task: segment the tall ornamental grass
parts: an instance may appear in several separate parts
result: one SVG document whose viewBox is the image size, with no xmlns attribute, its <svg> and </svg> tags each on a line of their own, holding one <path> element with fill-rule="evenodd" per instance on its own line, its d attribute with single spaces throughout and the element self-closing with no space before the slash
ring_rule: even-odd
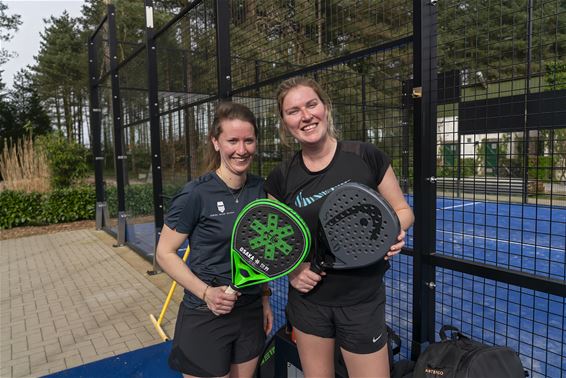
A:
<svg viewBox="0 0 566 378">
<path fill-rule="evenodd" d="M 14 142 L 10 140 L 5 141 L 4 146 L 0 160 L 0 171 L 3 181 L 0 188 L 7 190 L 44 193 L 50 191 L 50 170 L 48 164 L 47 156 L 44 149 L 36 146 L 30 135 Z"/>
</svg>

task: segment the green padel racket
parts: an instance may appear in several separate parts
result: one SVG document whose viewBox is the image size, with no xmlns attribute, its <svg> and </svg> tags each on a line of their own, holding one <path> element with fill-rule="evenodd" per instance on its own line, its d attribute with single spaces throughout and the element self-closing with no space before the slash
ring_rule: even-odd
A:
<svg viewBox="0 0 566 378">
<path fill-rule="evenodd" d="M 231 243 L 231 256 L 232 282 L 226 292 L 231 293 L 241 288 L 274 280 L 291 272 L 306 258 L 310 247 L 310 233 L 303 219 L 290 208 L 281 202 L 269 199 L 259 199 L 250 203 L 242 209 L 237 218 L 233 229 Z"/>
</svg>

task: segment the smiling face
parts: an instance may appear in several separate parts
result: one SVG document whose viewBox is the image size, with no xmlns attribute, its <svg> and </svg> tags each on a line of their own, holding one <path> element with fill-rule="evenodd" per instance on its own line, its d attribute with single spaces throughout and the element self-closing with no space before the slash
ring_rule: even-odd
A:
<svg viewBox="0 0 566 378">
<path fill-rule="evenodd" d="M 220 168 L 225 172 L 240 176 L 246 173 L 251 163 L 256 150 L 256 136 L 254 130 L 254 126 L 249 122 L 236 119 L 227 119 L 221 121 L 221 132 L 217 138 L 212 137 L 211 139 L 215 149 L 220 155 Z"/>
<path fill-rule="evenodd" d="M 281 108 L 282 114 L 282 119 L 289 133 L 302 145 L 315 144 L 324 140 L 328 134 L 328 119 L 327 108 L 315 91 L 311 87 L 299 85 L 289 90 L 283 99 Z"/>
</svg>

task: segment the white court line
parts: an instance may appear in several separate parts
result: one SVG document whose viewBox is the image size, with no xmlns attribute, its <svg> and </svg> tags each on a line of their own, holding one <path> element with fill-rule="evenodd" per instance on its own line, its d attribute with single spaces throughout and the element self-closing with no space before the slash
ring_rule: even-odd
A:
<svg viewBox="0 0 566 378">
<path fill-rule="evenodd" d="M 441 230 L 437 230 L 443 233 L 446 233 L 454 235 L 462 236 L 463 238 L 466 237 L 476 238 L 483 239 L 496 242 L 503 242 L 505 243 L 531 247 L 549 250 L 549 251 L 564 252 L 564 250 L 556 248 L 541 246 L 525 243 L 510 241 L 505 240 L 501 239 L 497 239 L 488 237 L 480 236 L 473 235 L 450 231 Z"/>
<path fill-rule="evenodd" d="M 458 208 L 473 205 L 477 204 L 481 204 L 484 202 L 471 202 L 473 203 L 469 203 L 460 205 L 450 206 L 442 208 L 438 208 L 437 210 L 442 210 Z"/>
</svg>

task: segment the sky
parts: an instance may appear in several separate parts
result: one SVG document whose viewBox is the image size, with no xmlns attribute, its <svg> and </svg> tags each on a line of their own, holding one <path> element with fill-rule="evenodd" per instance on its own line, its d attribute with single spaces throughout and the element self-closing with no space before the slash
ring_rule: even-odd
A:
<svg viewBox="0 0 566 378">
<path fill-rule="evenodd" d="M 8 6 L 7 15 L 20 14 L 22 23 L 11 41 L 2 44 L 8 51 L 14 51 L 18 53 L 18 57 L 12 58 L 5 64 L 0 67 L 4 72 L 2 74 L 2 80 L 8 87 L 12 86 L 13 77 L 20 69 L 33 64 L 34 62 L 33 56 L 38 54 L 40 43 L 40 33 L 44 31 L 45 25 L 43 21 L 44 18 L 48 19 L 52 15 L 58 17 L 66 10 L 73 17 L 80 17 L 83 0 L 2 0 Z"/>
</svg>

